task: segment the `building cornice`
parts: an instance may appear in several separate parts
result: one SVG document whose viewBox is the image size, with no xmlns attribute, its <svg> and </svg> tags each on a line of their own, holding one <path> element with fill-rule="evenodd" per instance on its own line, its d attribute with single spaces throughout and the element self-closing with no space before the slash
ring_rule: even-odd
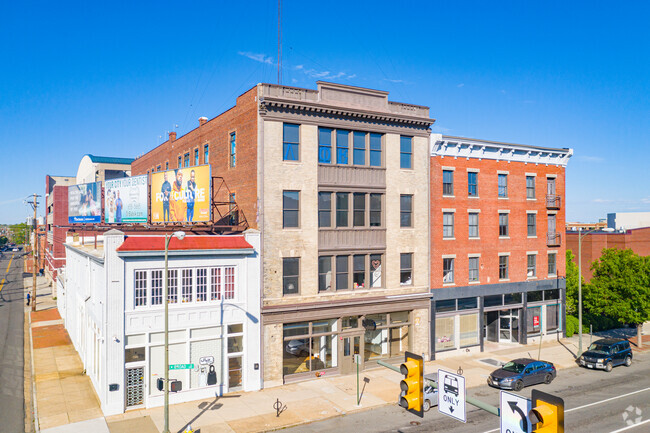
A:
<svg viewBox="0 0 650 433">
<path fill-rule="evenodd" d="M 198 250 L 168 250 L 168 257 L 191 256 L 216 256 L 239 255 L 247 255 L 255 253 L 253 248 L 239 248 L 237 249 L 220 249 L 204 250 L 206 249 Z M 129 258 L 138 257 L 136 258 L 151 257 L 164 257 L 164 251 L 154 251 L 148 250 L 146 251 L 118 251 L 117 253 L 118 257 Z"/>
</svg>

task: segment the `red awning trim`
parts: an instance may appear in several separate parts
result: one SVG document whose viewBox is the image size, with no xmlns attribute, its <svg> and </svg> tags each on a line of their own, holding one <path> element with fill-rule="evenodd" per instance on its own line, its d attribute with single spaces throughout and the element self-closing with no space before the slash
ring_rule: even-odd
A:
<svg viewBox="0 0 650 433">
<path fill-rule="evenodd" d="M 226 250 L 230 251 L 243 250 L 253 251 L 254 247 L 246 241 L 245 236 L 196 236 L 188 235 L 182 241 L 172 237 L 169 246 L 169 251 L 188 251 L 205 252 L 217 250 Z M 121 246 L 117 248 L 117 253 L 138 252 L 163 252 L 165 247 L 165 238 L 162 236 L 127 236 Z"/>
</svg>

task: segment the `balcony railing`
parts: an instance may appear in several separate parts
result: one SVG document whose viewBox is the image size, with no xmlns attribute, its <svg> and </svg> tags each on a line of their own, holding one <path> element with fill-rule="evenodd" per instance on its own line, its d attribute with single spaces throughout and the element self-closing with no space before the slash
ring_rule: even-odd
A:
<svg viewBox="0 0 650 433">
<path fill-rule="evenodd" d="M 561 198 L 559 195 L 551 194 L 547 194 L 546 197 L 546 205 L 547 209 L 560 209 L 561 205 Z"/>
<path fill-rule="evenodd" d="M 560 246 L 561 244 L 561 234 L 556 232 L 552 233 L 547 233 L 547 246 L 551 247 L 552 246 Z"/>
</svg>

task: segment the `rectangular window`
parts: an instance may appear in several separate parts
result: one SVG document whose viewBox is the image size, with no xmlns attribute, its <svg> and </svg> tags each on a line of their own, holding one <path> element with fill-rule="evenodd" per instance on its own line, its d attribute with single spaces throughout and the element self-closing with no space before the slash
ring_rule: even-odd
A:
<svg viewBox="0 0 650 433">
<path fill-rule="evenodd" d="M 348 221 L 349 205 L 349 193 L 336 193 L 336 227 L 348 227 L 349 223 Z"/>
<path fill-rule="evenodd" d="M 331 164 L 332 148 L 332 129 L 326 128 L 318 128 L 319 148 L 319 163 L 324 163 Z"/>
<path fill-rule="evenodd" d="M 353 226 L 365 226 L 365 219 L 366 193 L 353 193 Z"/>
<path fill-rule="evenodd" d="M 283 126 L 283 160 L 288 161 L 298 161 L 300 156 L 299 151 L 299 125 L 295 124 L 289 124 L 285 123 Z"/>
<path fill-rule="evenodd" d="M 499 236 L 501 237 L 505 237 L 509 236 L 509 231 L 508 220 L 509 214 L 505 213 L 499 213 Z"/>
<path fill-rule="evenodd" d="M 151 273 L 151 287 L 152 297 L 151 301 L 152 305 L 161 305 L 163 302 L 163 270 L 153 270 Z"/>
<path fill-rule="evenodd" d="M 499 256 L 499 279 L 508 279 L 508 273 L 509 275 L 508 268 L 509 260 L 509 256 Z"/>
<path fill-rule="evenodd" d="M 135 279 L 134 283 L 135 293 L 134 303 L 135 307 L 147 305 L 147 271 L 135 271 Z"/>
<path fill-rule="evenodd" d="M 158 165 L 156 169 L 157 172 L 160 172 L 161 170 L 161 165 Z"/>
<path fill-rule="evenodd" d="M 366 134 L 361 132 L 353 132 L 353 165 L 365 165 L 366 163 L 365 159 L 366 149 Z"/>
<path fill-rule="evenodd" d="M 448 317 L 440 318 L 436 317 L 435 322 L 435 328 L 436 340 L 435 345 L 436 351 L 442 351 L 456 348 L 455 337 L 455 317 Z"/>
<path fill-rule="evenodd" d="M 319 259 L 319 292 L 325 291 L 329 291 L 331 289 L 332 267 L 332 256 L 320 256 Z"/>
<path fill-rule="evenodd" d="M 197 281 L 196 298 L 197 302 L 202 302 L 207 301 L 207 268 L 198 268 L 196 274 L 197 272 Z"/>
<path fill-rule="evenodd" d="M 211 271 L 210 297 L 211 300 L 221 300 L 221 293 L 222 275 L 221 268 L 212 268 Z"/>
<path fill-rule="evenodd" d="M 443 195 L 452 196 L 454 195 L 453 184 L 453 178 L 454 172 L 450 170 L 443 170 Z"/>
<path fill-rule="evenodd" d="M 382 260 L 382 254 L 371 254 L 370 257 L 371 284 L 371 288 L 382 287 L 382 266 L 381 268 Z"/>
<path fill-rule="evenodd" d="M 443 238 L 454 238 L 454 213 L 450 212 L 443 212 Z"/>
<path fill-rule="evenodd" d="M 412 137 L 400 136 L 400 167 L 404 169 L 412 169 Z"/>
<path fill-rule="evenodd" d="M 536 214 L 529 213 L 528 215 L 527 213 L 527 234 L 529 237 L 536 236 Z"/>
<path fill-rule="evenodd" d="M 184 167 L 186 167 L 186 168 L 190 166 L 190 156 L 189 152 L 184 155 Z"/>
<path fill-rule="evenodd" d="M 197 149 L 195 149 L 194 153 L 194 157 L 195 161 L 194 165 L 197 166 L 199 165 L 199 150 Z"/>
<path fill-rule="evenodd" d="M 405 285 L 412 285 L 412 253 L 400 253 L 400 285 L 404 286 Z"/>
<path fill-rule="evenodd" d="M 230 135 L 230 167 L 235 167 L 236 165 L 236 134 L 237 133 L 233 132 Z"/>
<path fill-rule="evenodd" d="M 319 227 L 331 227 L 331 198 L 332 194 L 329 192 L 319 192 L 318 197 L 318 209 Z"/>
<path fill-rule="evenodd" d="M 469 282 L 478 282 L 479 280 L 479 257 L 471 257 L 468 259 L 469 275 Z"/>
<path fill-rule="evenodd" d="M 477 181 L 478 173 L 474 172 L 468 172 L 468 196 L 473 197 L 477 197 L 478 195 L 478 185 Z"/>
<path fill-rule="evenodd" d="M 224 267 L 224 278 L 223 297 L 225 300 L 234 299 L 235 297 L 235 267 Z"/>
<path fill-rule="evenodd" d="M 454 281 L 454 259 L 452 258 L 443 258 L 443 283 L 453 283 Z"/>
<path fill-rule="evenodd" d="M 412 205 L 413 195 L 400 195 L 400 227 L 412 227 Z"/>
<path fill-rule="evenodd" d="M 182 158 L 180 155 L 178 158 L 178 167 L 179 169 L 182 168 Z"/>
<path fill-rule="evenodd" d="M 299 292 L 299 258 L 283 258 L 283 295 L 298 294 Z"/>
<path fill-rule="evenodd" d="M 479 344 L 478 319 L 478 314 L 471 314 L 467 315 L 460 315 L 460 347 L 466 347 L 475 345 Z"/>
<path fill-rule="evenodd" d="M 185 303 L 192 302 L 192 298 L 193 298 L 192 294 L 193 288 L 192 273 L 193 275 L 192 269 L 182 269 L 181 274 L 181 302 Z"/>
<path fill-rule="evenodd" d="M 536 254 L 530 254 L 528 255 L 527 256 L 527 276 L 528 278 L 535 277 L 536 275 Z"/>
<path fill-rule="evenodd" d="M 507 174 L 498 174 L 498 197 L 508 197 L 507 182 Z"/>
<path fill-rule="evenodd" d="M 337 164 L 348 164 L 349 140 L 349 132 L 342 130 L 337 130 L 336 133 L 337 155 Z"/>
<path fill-rule="evenodd" d="M 382 194 L 372 193 L 370 195 L 370 227 L 377 227 L 381 226 Z"/>
<path fill-rule="evenodd" d="M 468 216 L 468 234 L 470 238 L 478 238 L 479 236 L 479 214 L 477 213 L 469 213 Z"/>
<path fill-rule="evenodd" d="M 382 138 L 381 134 L 370 133 L 370 151 L 369 160 L 370 166 L 380 167 L 381 165 L 382 142 Z"/>
<path fill-rule="evenodd" d="M 556 276 L 557 274 L 557 266 L 556 257 L 557 257 L 556 253 L 549 253 L 548 256 L 548 275 L 551 276 Z"/>
<path fill-rule="evenodd" d="M 526 176 L 526 188 L 527 198 L 532 199 L 536 198 L 535 197 L 535 177 L 533 176 Z"/>
<path fill-rule="evenodd" d="M 353 289 L 361 289 L 365 288 L 365 279 L 366 271 L 365 273 L 366 265 L 365 267 L 366 255 L 353 255 Z"/>
<path fill-rule="evenodd" d="M 300 191 L 283 191 L 283 227 L 288 228 L 299 227 L 299 203 Z"/>
<path fill-rule="evenodd" d="M 209 162 L 209 146 L 210 145 L 206 144 L 204 146 L 204 164 L 208 164 Z"/>
<path fill-rule="evenodd" d="M 178 270 L 174 269 L 170 269 L 168 272 L 168 303 L 177 303 L 178 297 Z"/>
<path fill-rule="evenodd" d="M 349 287 L 348 268 L 348 264 L 349 256 L 336 256 L 336 290 L 347 290 Z"/>
<path fill-rule="evenodd" d="M 169 162 L 166 162 L 165 165 L 165 170 L 168 170 L 169 168 Z"/>
</svg>

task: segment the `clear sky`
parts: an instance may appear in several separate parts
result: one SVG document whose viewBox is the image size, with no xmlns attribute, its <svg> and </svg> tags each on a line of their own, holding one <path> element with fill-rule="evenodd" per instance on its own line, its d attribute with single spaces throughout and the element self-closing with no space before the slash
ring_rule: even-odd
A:
<svg viewBox="0 0 650 433">
<path fill-rule="evenodd" d="M 436 121 L 433 131 L 452 135 L 541 146 L 573 148 L 575 153 L 567 168 L 567 220 L 596 221 L 608 212 L 650 211 L 650 2 L 641 1 L 617 2 L 535 1 L 321 1 L 283 0 L 283 83 L 313 89 L 318 79 L 390 91 L 389 99 L 429 106 Z M 35 2 L 0 1 L 3 19 L 0 28 L 0 51 L 4 60 L 0 71 L 0 146 L 3 158 L 0 173 L 0 224 L 22 221 L 32 210 L 22 200 L 34 191 L 44 196 L 45 174 L 74 175 L 83 154 L 107 156 L 136 157 L 165 140 L 168 131 L 176 130 L 179 136 L 196 127 L 199 116 L 213 117 L 235 104 L 235 97 L 259 82 L 277 82 L 277 1 Z"/>
</svg>

